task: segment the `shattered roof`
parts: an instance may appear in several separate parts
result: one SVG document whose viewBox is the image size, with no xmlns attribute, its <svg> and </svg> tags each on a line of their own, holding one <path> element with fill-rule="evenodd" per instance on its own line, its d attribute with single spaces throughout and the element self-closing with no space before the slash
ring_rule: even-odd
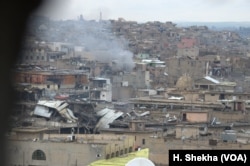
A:
<svg viewBox="0 0 250 166">
<path fill-rule="evenodd" d="M 49 111 L 49 109 L 48 108 L 43 106 L 38 105 L 35 107 L 34 114 L 35 115 L 40 116 L 48 118 L 50 118 L 53 112 Z"/>
<path fill-rule="evenodd" d="M 56 109 L 58 110 L 58 109 L 63 103 L 64 107 L 64 108 L 69 105 L 63 101 L 56 100 L 56 101 L 43 100 L 39 100 L 41 101 L 38 101 L 37 105 L 40 105 Z"/>
<path fill-rule="evenodd" d="M 78 118 L 74 116 L 73 112 L 70 109 L 66 108 L 69 104 L 63 101 L 55 101 L 41 100 L 40 102 L 39 100 L 36 106 L 34 111 L 34 115 L 36 115 L 44 117 L 49 118 L 51 117 L 53 113 L 49 108 L 57 109 L 56 110 L 61 116 L 70 121 L 75 122 L 79 119 Z"/>
<path fill-rule="evenodd" d="M 120 111 L 116 111 L 111 109 L 105 108 L 105 109 L 98 111 L 97 114 L 98 116 L 102 116 L 102 117 L 99 121 L 96 126 L 96 128 L 109 128 L 109 124 L 111 123 L 118 118 L 124 114 L 124 113 Z"/>
</svg>

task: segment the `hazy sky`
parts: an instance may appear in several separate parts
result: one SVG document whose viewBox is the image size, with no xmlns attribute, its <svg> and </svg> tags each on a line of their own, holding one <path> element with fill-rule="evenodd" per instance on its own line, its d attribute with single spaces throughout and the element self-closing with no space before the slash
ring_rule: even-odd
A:
<svg viewBox="0 0 250 166">
<path fill-rule="evenodd" d="M 250 21 L 250 0 L 146 0 L 79 0 L 49 0 L 51 3 L 43 6 L 37 13 L 41 13 L 54 19 L 76 19 L 81 13 L 85 19 L 89 20 L 91 19 L 98 20 L 100 16 L 100 12 L 102 12 L 102 18 L 106 20 L 110 19 L 114 19 L 116 20 L 121 17 L 128 21 L 146 22 L 147 21 L 159 21 L 163 22 L 170 21 L 176 22 L 181 21 L 200 21 L 204 22 L 233 21 Z"/>
</svg>

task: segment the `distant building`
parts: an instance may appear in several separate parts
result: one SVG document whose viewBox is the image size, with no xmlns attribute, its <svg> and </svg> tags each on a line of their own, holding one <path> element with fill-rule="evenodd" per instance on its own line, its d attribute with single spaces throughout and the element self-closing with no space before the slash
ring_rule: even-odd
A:
<svg viewBox="0 0 250 166">
<path fill-rule="evenodd" d="M 186 110 L 184 111 L 182 111 L 181 114 L 181 121 L 185 122 L 196 123 L 208 123 L 209 121 L 209 112 L 205 111 L 200 111 L 194 110 L 190 111 Z"/>
<path fill-rule="evenodd" d="M 23 46 L 21 52 L 19 63 L 27 63 L 44 62 L 49 61 L 50 58 L 47 52 L 52 52 L 52 51 L 45 43 L 41 42 L 42 43 L 36 42 L 38 43 L 34 42 L 35 43 L 29 43 Z M 63 55 L 64 53 L 60 54 Z"/>
<path fill-rule="evenodd" d="M 205 90 L 215 91 L 228 92 L 234 92 L 237 84 L 234 82 L 220 81 L 214 78 L 209 76 L 205 76 L 205 77 L 195 80 L 194 86 L 196 89 Z"/>
<path fill-rule="evenodd" d="M 112 76 L 114 77 L 112 78 L 113 84 L 112 88 L 113 96 L 113 100 L 120 100 L 132 98 L 136 97 L 137 90 L 140 89 L 145 89 L 150 87 L 150 82 L 151 82 L 150 78 L 150 74 L 149 71 L 143 70 L 137 70 L 136 72 L 130 73 L 122 73 L 119 75 Z"/>
<path fill-rule="evenodd" d="M 54 62 L 60 59 L 62 59 L 69 58 L 74 56 L 74 49 L 73 45 L 67 43 L 51 42 L 52 43 L 33 41 L 29 41 L 29 42 L 25 44 L 22 48 L 21 55 L 21 59 L 20 57 L 19 63 L 31 63 L 40 64 L 46 62 Z"/>
<path fill-rule="evenodd" d="M 176 125 L 176 138 L 179 139 L 183 139 L 181 140 L 185 141 L 185 139 L 198 139 L 199 137 L 199 133 L 200 129 L 199 131 L 200 126 L 198 125 Z"/>
<path fill-rule="evenodd" d="M 12 81 L 16 84 L 29 84 L 32 86 L 30 87 L 35 87 L 41 89 L 55 90 L 71 88 L 79 88 L 88 89 L 89 87 L 89 74 L 82 70 L 41 70 L 33 71 L 23 70 L 25 71 L 20 70 L 16 70 L 15 72 L 14 70 L 14 81 Z"/>
<path fill-rule="evenodd" d="M 176 85 L 177 81 L 181 76 L 185 75 L 190 77 L 194 80 L 195 80 L 204 76 L 206 71 L 206 62 L 198 59 L 194 59 L 190 57 L 174 57 L 166 59 L 166 73 L 168 74 L 167 79 L 167 83 L 169 87 L 173 87 Z"/>
<path fill-rule="evenodd" d="M 177 56 L 179 56 L 184 57 L 182 56 L 197 57 L 199 54 L 199 49 L 197 40 L 193 38 L 182 38 L 180 42 L 180 43 L 177 44 Z"/>
<path fill-rule="evenodd" d="M 110 79 L 106 78 L 101 78 L 98 77 L 90 79 L 91 88 L 90 91 L 90 98 L 91 100 L 102 101 L 111 102 L 112 100 L 112 85 L 110 81 Z"/>
</svg>

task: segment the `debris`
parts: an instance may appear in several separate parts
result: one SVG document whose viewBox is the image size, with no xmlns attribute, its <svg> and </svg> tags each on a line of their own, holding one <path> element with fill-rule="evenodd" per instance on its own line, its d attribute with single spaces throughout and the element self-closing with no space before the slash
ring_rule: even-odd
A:
<svg viewBox="0 0 250 166">
<path fill-rule="evenodd" d="M 111 123 L 115 120 L 123 115 L 124 113 L 120 111 L 116 111 L 111 109 L 105 108 L 105 109 L 98 111 L 97 114 L 99 116 L 101 116 L 101 118 L 97 124 L 95 128 L 96 130 L 100 128 L 109 128 L 109 123 Z"/>
<path fill-rule="evenodd" d="M 184 97 L 178 97 L 172 96 L 167 99 L 171 100 L 184 100 Z"/>
<path fill-rule="evenodd" d="M 74 116 L 73 112 L 68 108 L 68 103 L 67 103 L 63 101 L 55 101 L 43 100 L 39 100 L 37 104 L 34 111 L 34 115 L 35 115 L 47 118 L 49 119 L 53 117 L 51 116 L 56 116 L 57 112 L 58 113 L 69 122 L 75 122 L 79 119 L 78 118 Z"/>
</svg>

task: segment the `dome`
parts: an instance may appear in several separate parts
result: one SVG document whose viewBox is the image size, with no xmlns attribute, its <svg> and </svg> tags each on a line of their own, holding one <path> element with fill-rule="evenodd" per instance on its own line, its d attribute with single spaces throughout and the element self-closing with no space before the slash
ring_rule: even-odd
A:
<svg viewBox="0 0 250 166">
<path fill-rule="evenodd" d="M 182 76 L 178 79 L 178 80 L 176 84 L 176 88 L 180 89 L 178 90 L 183 90 L 192 89 L 193 83 L 193 81 L 191 77 L 186 75 Z"/>
<path fill-rule="evenodd" d="M 125 166 L 155 166 L 153 162 L 150 160 L 146 158 L 138 157 L 136 158 L 135 158 L 129 161 Z"/>
</svg>

